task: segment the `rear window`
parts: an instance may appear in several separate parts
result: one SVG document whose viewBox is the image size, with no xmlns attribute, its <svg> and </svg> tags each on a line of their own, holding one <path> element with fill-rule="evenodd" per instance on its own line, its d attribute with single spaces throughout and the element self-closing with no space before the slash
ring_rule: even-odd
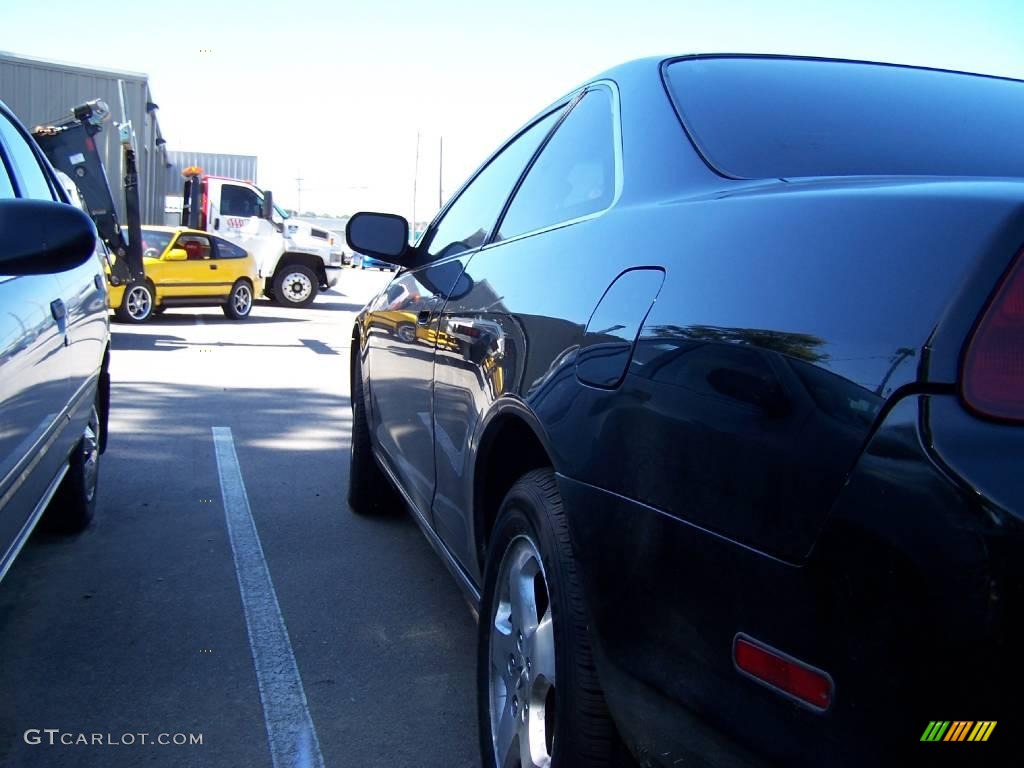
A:
<svg viewBox="0 0 1024 768">
<path fill-rule="evenodd" d="M 248 255 L 246 251 L 240 247 L 223 239 L 217 238 L 213 238 L 216 244 L 217 258 L 225 259 L 230 258 L 244 258 Z"/>
<path fill-rule="evenodd" d="M 665 79 L 683 123 L 708 163 L 725 175 L 743 178 L 874 175 L 938 175 L 943 176 L 1024 177 L 1024 146 L 1019 127 L 1024 124 L 1024 82 L 1019 81 L 876 64 L 812 60 L 733 57 L 678 60 L 665 66 Z"/>
</svg>

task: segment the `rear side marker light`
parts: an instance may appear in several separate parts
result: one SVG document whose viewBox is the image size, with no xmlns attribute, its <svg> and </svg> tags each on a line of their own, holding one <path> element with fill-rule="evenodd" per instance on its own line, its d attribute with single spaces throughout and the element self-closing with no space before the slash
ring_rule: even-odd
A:
<svg viewBox="0 0 1024 768">
<path fill-rule="evenodd" d="M 784 696 L 817 712 L 824 712 L 831 704 L 834 693 L 834 686 L 831 677 L 826 673 L 762 643 L 740 632 L 733 640 L 733 660 L 738 671 L 750 678 Z"/>
<path fill-rule="evenodd" d="M 963 360 L 961 379 L 962 397 L 967 406 L 982 416 L 1011 421 L 1024 421 L 1024 250 L 1017 256 L 990 301 L 968 342 Z"/>
</svg>

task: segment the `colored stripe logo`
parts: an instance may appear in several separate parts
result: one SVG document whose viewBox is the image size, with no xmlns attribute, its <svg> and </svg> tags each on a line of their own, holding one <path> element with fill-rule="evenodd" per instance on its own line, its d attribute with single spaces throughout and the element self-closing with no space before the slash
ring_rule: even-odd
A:
<svg viewBox="0 0 1024 768">
<path fill-rule="evenodd" d="M 951 741 L 955 742 L 970 741 L 988 741 L 998 721 L 930 721 L 919 741 Z"/>
</svg>

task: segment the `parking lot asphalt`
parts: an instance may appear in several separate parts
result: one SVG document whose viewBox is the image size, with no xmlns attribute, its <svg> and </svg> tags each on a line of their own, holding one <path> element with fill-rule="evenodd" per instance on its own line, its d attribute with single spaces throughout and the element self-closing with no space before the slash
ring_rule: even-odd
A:
<svg viewBox="0 0 1024 768">
<path fill-rule="evenodd" d="M 364 519 L 352 515 L 346 504 L 350 419 L 348 370 L 351 323 L 356 312 L 391 276 L 377 271 L 344 270 L 339 285 L 306 310 L 289 310 L 260 301 L 247 322 L 229 322 L 219 310 L 172 310 L 142 326 L 114 325 L 111 370 L 113 382 L 109 449 L 102 459 L 97 518 L 86 532 L 70 538 L 37 531 L 0 585 L 0 766 L 269 766 L 318 766 L 472 766 L 478 764 L 474 699 L 475 622 L 458 589 L 410 518 Z M 295 735 L 304 722 L 313 733 Z"/>
</svg>

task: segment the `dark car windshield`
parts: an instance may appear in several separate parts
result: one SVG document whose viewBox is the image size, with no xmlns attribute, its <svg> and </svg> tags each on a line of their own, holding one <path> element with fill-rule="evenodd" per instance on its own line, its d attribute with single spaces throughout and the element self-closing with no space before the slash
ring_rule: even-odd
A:
<svg viewBox="0 0 1024 768">
<path fill-rule="evenodd" d="M 1024 140 L 1019 129 L 1024 123 L 1024 82 L 1020 81 L 904 67 L 851 62 L 754 57 L 680 59 L 665 67 L 666 82 L 685 126 L 708 163 L 725 175 L 743 178 L 776 178 L 818 176 L 897 175 L 1024 177 Z"/>
</svg>

